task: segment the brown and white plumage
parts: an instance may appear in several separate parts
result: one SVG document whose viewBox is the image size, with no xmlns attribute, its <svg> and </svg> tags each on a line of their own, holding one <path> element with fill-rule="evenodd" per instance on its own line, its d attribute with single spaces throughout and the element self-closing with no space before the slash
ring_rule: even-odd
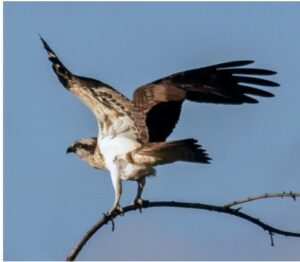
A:
<svg viewBox="0 0 300 262">
<path fill-rule="evenodd" d="M 145 183 L 145 177 L 156 174 L 153 166 L 167 164 L 179 161 L 198 163 L 209 163 L 210 159 L 204 150 L 197 144 L 197 140 L 193 139 L 182 140 L 167 142 L 160 142 L 148 143 L 137 149 L 126 154 L 126 160 L 133 165 L 143 167 L 139 169 L 130 177 L 122 176 L 122 172 L 120 172 L 121 178 L 124 180 L 135 180 L 138 184 L 137 194 L 134 203 L 141 203 L 141 196 Z M 99 169 L 108 170 L 105 164 L 104 157 L 99 149 L 100 145 L 95 136 L 90 138 L 82 138 L 72 143 L 67 149 L 67 153 L 74 153 L 81 159 L 92 167 Z M 124 169 L 129 165 L 125 164 Z"/>
<path fill-rule="evenodd" d="M 69 146 L 66 152 L 67 153 L 74 153 L 81 159 L 87 163 L 92 167 L 98 169 L 107 170 L 106 166 L 105 165 L 104 158 L 100 151 L 97 141 L 97 137 L 92 137 L 88 138 L 82 138 L 75 141 Z"/>
<path fill-rule="evenodd" d="M 210 159 L 206 153 L 197 142 L 195 139 L 186 139 L 167 142 L 158 142 L 148 143 L 137 149 L 127 154 L 126 157 L 129 162 L 139 165 L 148 165 L 153 166 L 167 164 L 179 161 L 198 163 L 209 163 Z M 90 137 L 88 138 L 82 138 L 75 141 L 67 148 L 67 153 L 74 153 L 81 159 L 86 162 L 92 167 L 99 169 L 107 170 L 104 160 L 104 157 L 101 153 L 96 137 Z"/>
<path fill-rule="evenodd" d="M 145 177 L 154 173 L 152 166 L 181 160 L 190 161 L 195 157 L 194 162 L 207 163 L 209 159 L 202 149 L 197 145 L 195 140 L 186 140 L 170 142 L 164 142 L 174 128 L 180 116 L 182 103 L 186 100 L 198 102 L 232 104 L 257 103 L 256 99 L 250 96 L 272 97 L 271 93 L 251 86 L 252 84 L 260 86 L 278 86 L 278 84 L 271 81 L 251 76 L 252 75 L 271 75 L 276 73 L 270 70 L 247 68 L 240 68 L 253 62 L 251 61 L 235 61 L 187 71 L 171 75 L 143 86 L 135 90 L 132 101 L 127 98 L 110 86 L 98 80 L 74 75 L 64 66 L 45 41 L 41 39 L 48 54 L 49 59 L 52 63 L 53 68 L 61 83 L 90 109 L 96 117 L 99 129 L 97 140 L 97 147 L 104 162 L 97 166 L 104 166 L 110 173 L 115 192 L 115 201 L 110 213 L 119 207 L 119 202 L 122 187 L 121 180 L 136 180 L 140 183 L 137 198 L 140 198 L 145 181 Z M 92 167 L 98 165 L 94 163 Z"/>
</svg>

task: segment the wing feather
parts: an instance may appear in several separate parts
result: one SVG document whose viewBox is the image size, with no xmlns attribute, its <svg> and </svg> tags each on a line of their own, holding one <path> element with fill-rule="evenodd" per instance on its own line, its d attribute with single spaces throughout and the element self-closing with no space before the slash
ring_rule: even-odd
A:
<svg viewBox="0 0 300 262">
<path fill-rule="evenodd" d="M 184 100 L 188 100 L 196 102 L 224 104 L 258 103 L 258 100 L 252 96 L 273 97 L 272 93 L 265 91 L 253 86 L 258 86 L 275 87 L 280 85 L 272 81 L 252 76 L 264 76 L 277 74 L 270 70 L 254 68 L 239 68 L 254 62 L 246 59 L 241 61 L 234 61 L 186 71 L 174 74 L 137 88 L 134 93 L 133 100 L 136 107 L 145 112 L 150 142 L 155 142 L 164 141 L 170 135 L 180 116 L 181 107 Z M 160 104 L 164 104 L 162 110 L 158 110 Z M 156 125 L 162 122 L 166 123 L 163 125 Z M 167 118 L 168 121 L 162 120 Z M 171 110 L 167 110 L 169 106 Z"/>
<path fill-rule="evenodd" d="M 279 86 L 275 82 L 257 77 L 253 77 L 253 75 L 259 76 L 276 74 L 276 72 L 270 70 L 253 68 L 239 68 L 254 62 L 249 60 L 234 61 L 186 71 L 174 74 L 145 85 L 135 90 L 133 97 L 133 102 L 114 89 L 110 86 L 97 80 L 89 78 L 77 76 L 71 73 L 62 63 L 46 42 L 41 38 L 55 72 L 62 84 L 85 104 L 89 107 L 96 117 L 101 127 L 104 136 L 120 134 L 131 137 L 144 143 L 165 141 L 175 127 L 180 115 L 182 104 L 184 100 L 188 100 L 197 102 L 231 104 L 254 103 L 259 102 L 252 96 L 273 97 L 272 93 L 254 87 L 251 85 L 272 87 Z"/>
<path fill-rule="evenodd" d="M 186 140 L 181 140 L 166 142 L 161 142 L 149 143 L 143 146 L 135 151 L 131 153 L 133 159 L 136 163 L 145 164 L 158 165 L 171 163 L 176 161 L 180 161 L 200 163 L 210 163 L 211 159 L 201 145 L 197 144 L 197 140 L 193 139 L 184 139 Z"/>
<path fill-rule="evenodd" d="M 53 69 L 62 84 L 77 97 L 92 111 L 96 118 L 100 129 L 101 129 L 101 137 L 97 137 L 100 139 L 109 136 L 124 136 L 139 141 L 143 143 L 148 141 L 148 131 L 145 124 L 145 114 L 136 108 L 132 101 L 131 101 L 119 92 L 110 86 L 95 79 L 84 77 L 74 75 L 64 66 L 55 53 L 49 46 L 44 39 L 41 39 L 48 54 L 48 57 L 52 64 Z"/>
</svg>

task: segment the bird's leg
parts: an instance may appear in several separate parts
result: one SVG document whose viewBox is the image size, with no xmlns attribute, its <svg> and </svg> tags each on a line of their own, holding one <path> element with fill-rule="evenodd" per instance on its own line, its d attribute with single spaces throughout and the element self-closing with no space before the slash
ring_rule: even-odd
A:
<svg viewBox="0 0 300 262">
<path fill-rule="evenodd" d="M 143 177 L 138 180 L 137 181 L 138 185 L 137 190 L 137 194 L 135 199 L 133 203 L 135 205 L 142 206 L 144 202 L 144 201 L 141 197 L 146 181 L 146 179 L 147 178 Z"/>
<path fill-rule="evenodd" d="M 112 207 L 108 213 L 108 215 L 112 215 L 115 211 L 120 211 L 118 212 L 123 213 L 123 210 L 119 204 L 120 199 L 122 191 L 122 184 L 121 180 L 118 175 L 115 175 L 111 174 L 111 177 L 115 193 L 115 198 L 114 203 Z"/>
</svg>

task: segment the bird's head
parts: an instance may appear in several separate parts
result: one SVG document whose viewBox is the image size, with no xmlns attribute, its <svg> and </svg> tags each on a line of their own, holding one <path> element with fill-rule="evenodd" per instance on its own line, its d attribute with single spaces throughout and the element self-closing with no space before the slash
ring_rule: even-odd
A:
<svg viewBox="0 0 300 262">
<path fill-rule="evenodd" d="M 75 141 L 68 147 L 66 153 L 73 153 L 77 154 L 80 158 L 87 157 L 85 156 L 94 154 L 97 144 L 97 138 L 93 138 L 95 137 L 91 138 L 82 138 Z"/>
<path fill-rule="evenodd" d="M 103 157 L 100 152 L 97 145 L 97 138 L 95 137 L 91 137 L 89 138 L 82 138 L 77 140 L 70 145 L 67 149 L 66 153 L 74 153 L 82 160 L 86 162 L 91 166 L 95 168 L 104 169 L 106 169 L 104 165 Z"/>
</svg>

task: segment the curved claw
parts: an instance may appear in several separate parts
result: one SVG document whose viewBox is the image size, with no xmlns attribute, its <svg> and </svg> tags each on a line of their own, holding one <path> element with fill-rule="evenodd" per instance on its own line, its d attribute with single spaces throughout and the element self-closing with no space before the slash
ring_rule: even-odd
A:
<svg viewBox="0 0 300 262">
<path fill-rule="evenodd" d="M 109 213 L 108 211 L 107 213 L 103 213 L 103 215 L 107 220 L 108 218 L 110 222 L 111 220 L 112 226 L 112 233 L 114 231 L 115 227 L 114 221 L 113 218 Z"/>
<path fill-rule="evenodd" d="M 107 214 L 108 216 L 112 216 L 115 212 L 119 212 L 121 216 L 124 216 L 124 211 L 122 207 L 118 205 L 111 208 L 111 209 Z"/>
<path fill-rule="evenodd" d="M 117 210 L 120 214 L 122 216 L 124 216 L 124 211 L 122 207 L 120 205 L 119 207 L 118 205 Z"/>
<path fill-rule="evenodd" d="M 147 204 L 149 202 L 148 200 L 144 200 L 141 198 L 137 199 L 137 197 L 132 203 L 132 205 L 136 206 L 138 208 L 140 213 L 142 213 L 142 209 L 146 203 Z"/>
</svg>

